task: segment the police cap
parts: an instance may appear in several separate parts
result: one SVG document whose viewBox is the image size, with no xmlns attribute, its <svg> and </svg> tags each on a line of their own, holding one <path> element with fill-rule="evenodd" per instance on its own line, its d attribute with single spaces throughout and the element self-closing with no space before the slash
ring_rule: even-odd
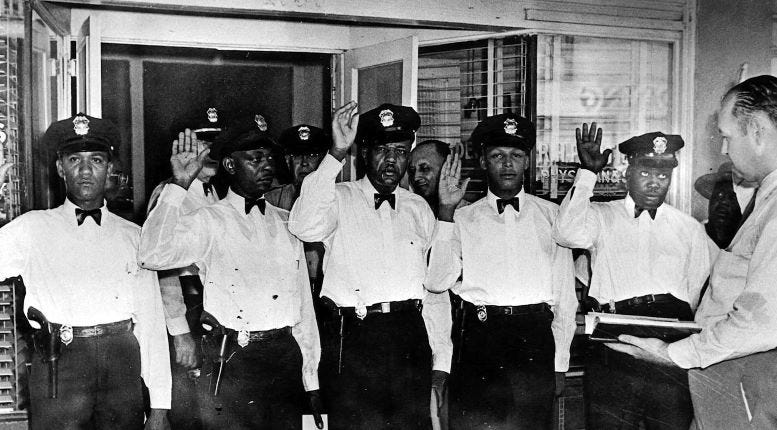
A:
<svg viewBox="0 0 777 430">
<path fill-rule="evenodd" d="M 415 140 L 415 133 L 420 126 L 420 117 L 416 111 L 411 107 L 395 105 L 387 103 L 359 115 L 359 122 L 357 130 L 357 141 L 368 145 L 381 144 L 411 140 Z"/>
<path fill-rule="evenodd" d="M 527 154 L 531 151 L 535 144 L 536 138 L 534 125 L 527 119 L 519 115 L 512 113 L 504 113 L 498 115 L 487 117 L 477 125 L 471 136 L 473 148 L 476 154 L 481 155 L 486 147 L 493 146 L 501 146 L 518 148 L 522 150 Z"/>
</svg>

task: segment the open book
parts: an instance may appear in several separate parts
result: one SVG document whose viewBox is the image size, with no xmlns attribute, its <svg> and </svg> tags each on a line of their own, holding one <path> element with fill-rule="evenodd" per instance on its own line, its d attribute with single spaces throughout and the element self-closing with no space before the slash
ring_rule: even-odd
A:
<svg viewBox="0 0 777 430">
<path fill-rule="evenodd" d="M 673 342 L 684 338 L 701 331 L 701 326 L 691 321 L 681 321 L 677 319 L 603 313 L 589 312 L 585 317 L 585 333 L 590 335 L 590 340 L 605 342 L 618 342 L 617 337 L 622 334 L 650 338 L 657 338 L 667 342 Z"/>
</svg>

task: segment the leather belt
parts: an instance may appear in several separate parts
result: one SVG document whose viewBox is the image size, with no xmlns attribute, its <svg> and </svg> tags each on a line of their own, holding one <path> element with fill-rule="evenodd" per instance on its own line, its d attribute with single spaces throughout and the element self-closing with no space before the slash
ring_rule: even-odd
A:
<svg viewBox="0 0 777 430">
<path fill-rule="evenodd" d="M 421 311 L 422 307 L 422 301 L 419 299 L 410 299 L 404 301 L 382 302 L 366 306 L 366 315 L 375 314 L 381 314 L 412 311 Z M 346 315 L 351 316 L 356 315 L 357 311 L 355 307 L 336 307 L 336 312 L 340 315 Z"/>
<path fill-rule="evenodd" d="M 131 332 L 133 328 L 133 324 L 131 319 L 121 321 L 91 326 L 72 326 L 72 333 L 73 337 L 85 338 L 94 337 L 107 336 Z"/>
<path fill-rule="evenodd" d="M 538 314 L 546 311 L 550 311 L 550 306 L 546 303 L 541 303 L 513 306 L 483 305 L 479 306 L 469 302 L 465 301 L 464 302 L 466 309 L 482 313 L 484 310 L 488 316 L 497 315 L 507 315 L 514 316 Z"/>
<path fill-rule="evenodd" d="M 615 302 L 615 312 L 625 307 L 636 306 L 652 303 L 661 303 L 670 302 L 678 300 L 677 298 L 670 294 L 647 294 L 649 295 L 640 296 L 622 300 Z M 600 306 L 602 312 L 610 312 L 610 303 L 605 303 Z"/>
<path fill-rule="evenodd" d="M 288 326 L 280 328 L 260 331 L 253 331 L 249 332 L 249 342 L 259 342 L 272 340 L 286 336 L 292 334 L 292 329 Z M 229 336 L 237 336 L 238 332 L 231 329 L 229 329 Z"/>
</svg>

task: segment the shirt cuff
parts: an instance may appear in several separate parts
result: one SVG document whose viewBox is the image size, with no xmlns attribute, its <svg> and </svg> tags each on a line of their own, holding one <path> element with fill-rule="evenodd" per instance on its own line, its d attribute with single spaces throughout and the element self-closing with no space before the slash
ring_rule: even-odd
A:
<svg viewBox="0 0 777 430">
<path fill-rule="evenodd" d="M 148 389 L 149 393 L 150 409 L 162 409 L 171 410 L 171 389 L 164 390 L 160 388 L 151 388 L 150 385 Z M 148 387 L 148 381 L 145 381 Z"/>
<path fill-rule="evenodd" d="M 190 329 L 187 320 L 185 316 L 180 316 L 167 319 L 166 323 L 168 331 L 171 336 L 177 336 L 183 334 L 190 333 Z"/>
<path fill-rule="evenodd" d="M 443 371 L 449 373 L 451 372 L 452 354 L 443 354 L 441 355 L 433 355 L 433 370 Z"/>
<path fill-rule="evenodd" d="M 688 369 L 696 367 L 700 367 L 694 345 L 691 339 L 696 335 L 691 335 L 691 336 L 676 342 L 669 344 L 667 350 L 669 356 L 673 362 L 683 369 Z"/>
<path fill-rule="evenodd" d="M 590 190 L 594 189 L 597 179 L 597 175 L 591 171 L 587 169 L 580 167 L 577 171 L 575 179 L 574 186 Z"/>
<path fill-rule="evenodd" d="M 345 160 L 339 161 L 330 154 L 328 152 L 316 170 L 326 177 L 336 178 L 338 174 L 339 175 L 343 168 L 345 164 Z"/>
<path fill-rule="evenodd" d="M 164 201 L 165 203 L 170 204 L 176 207 L 180 206 L 187 196 L 188 191 L 181 187 L 177 185 L 173 184 L 167 184 L 161 194 L 159 199 Z"/>
<path fill-rule="evenodd" d="M 564 353 L 555 353 L 554 366 L 556 372 L 566 372 L 569 370 L 570 352 Z"/>
<path fill-rule="evenodd" d="M 319 379 L 316 371 L 308 372 L 303 372 L 302 379 L 305 392 L 317 390 L 319 389 Z"/>
<path fill-rule="evenodd" d="M 455 236 L 455 222 L 439 221 L 438 219 L 437 224 L 436 238 L 444 240 L 452 238 Z"/>
</svg>

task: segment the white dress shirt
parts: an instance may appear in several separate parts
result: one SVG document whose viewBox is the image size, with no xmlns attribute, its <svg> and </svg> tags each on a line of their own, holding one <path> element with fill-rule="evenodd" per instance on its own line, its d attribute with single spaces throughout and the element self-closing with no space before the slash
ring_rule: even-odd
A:
<svg viewBox="0 0 777 430">
<path fill-rule="evenodd" d="M 667 204 L 663 204 L 657 209 L 655 219 L 651 219 L 648 211 L 643 211 L 638 218 L 634 217 L 635 203 L 629 195 L 625 199 L 607 202 L 590 202 L 597 176 L 586 169 L 579 169 L 574 187 L 562 202 L 560 213 L 554 225 L 553 237 L 562 246 L 588 249 L 591 254 L 591 277 L 589 295 L 602 304 L 652 294 L 669 294 L 688 303 L 694 310 L 698 304 L 700 291 L 709 273 L 711 258 L 717 247 L 708 238 L 702 225 L 692 217 Z"/>
<path fill-rule="evenodd" d="M 21 275 L 26 288 L 24 311 L 32 306 L 41 311 L 50 322 L 73 326 L 89 326 L 131 319 L 135 322 L 134 333 L 139 342 L 141 358 L 141 374 L 149 390 L 151 408 L 170 409 L 171 397 L 171 379 L 168 344 L 164 326 L 164 317 L 159 288 L 155 274 L 138 266 L 137 253 L 140 231 L 138 226 L 109 212 L 103 204 L 100 226 L 90 217 L 86 217 L 82 225 L 78 227 L 75 212 L 76 206 L 67 199 L 63 205 L 53 209 L 28 212 L 0 229 L 0 279 Z"/>
<path fill-rule="evenodd" d="M 495 195 L 489 190 L 487 196 L 468 206 L 456 210 L 453 223 L 438 221 L 432 248 L 427 285 L 435 291 L 451 290 L 465 300 L 476 305 L 518 306 L 539 303 L 548 303 L 555 315 L 551 326 L 555 344 L 555 370 L 561 372 L 568 370 L 571 344 L 576 327 L 575 316 L 578 305 L 575 292 L 574 269 L 571 250 L 558 246 L 551 237 L 552 223 L 558 212 L 558 205 L 525 193 L 522 189 L 517 196 L 519 200 L 519 212 L 508 204 L 502 214 L 498 213 Z M 461 274 L 461 284 L 456 282 Z"/>
<path fill-rule="evenodd" d="M 777 262 L 777 170 L 764 179 L 759 187 L 753 212 L 741 227 L 726 250 L 721 250 L 712 270 L 709 287 L 696 314 L 695 320 L 704 328 L 701 332 L 669 345 L 669 355 L 674 362 L 683 368 L 706 367 L 719 362 L 777 348 Z"/>
<path fill-rule="evenodd" d="M 235 330 L 260 331 L 290 326 L 302 353 L 303 362 L 302 375 L 303 383 L 307 391 L 318 389 L 318 365 L 320 358 L 320 343 L 304 257 L 302 243 L 289 233 L 286 227 L 288 212 L 268 204 L 264 216 L 255 206 L 249 214 L 245 214 L 245 199 L 230 190 L 223 200 L 186 215 L 182 204 L 187 198 L 187 191 L 176 185 L 170 184 L 165 187 L 156 206 L 143 226 L 139 255 L 142 266 L 157 270 L 174 268 L 196 264 L 204 281 L 204 310 L 213 315 L 223 326 Z"/>
<path fill-rule="evenodd" d="M 324 261 L 324 278 L 321 296 L 330 298 L 339 307 L 369 306 L 375 303 L 419 299 L 425 301 L 422 312 L 433 356 L 433 369 L 449 372 L 452 354 L 450 301 L 446 297 L 432 296 L 425 289 L 423 283 L 426 271 L 426 257 L 430 244 L 435 222 L 434 215 L 424 199 L 398 186 L 395 190 L 395 210 L 385 201 L 377 211 L 374 206 L 375 189 L 367 177 L 352 182 L 334 183 L 343 165 L 328 153 L 317 170 L 307 176 L 303 182 L 300 196 L 295 203 L 289 218 L 289 230 L 305 242 L 324 242 L 326 250 Z"/>
<path fill-rule="evenodd" d="M 198 275 L 199 270 L 193 265 L 185 268 L 157 271 L 165 313 L 165 319 L 169 333 L 173 336 L 189 333 L 190 329 L 186 317 L 186 306 L 184 300 L 179 276 Z M 206 196 L 202 182 L 196 177 L 187 190 L 187 196 L 182 205 L 185 214 L 191 213 L 202 207 L 218 202 L 218 197 L 214 189 Z M 159 184 L 153 191 L 148 204 L 148 213 L 155 206 L 164 187 L 172 181 L 168 179 Z"/>
</svg>

